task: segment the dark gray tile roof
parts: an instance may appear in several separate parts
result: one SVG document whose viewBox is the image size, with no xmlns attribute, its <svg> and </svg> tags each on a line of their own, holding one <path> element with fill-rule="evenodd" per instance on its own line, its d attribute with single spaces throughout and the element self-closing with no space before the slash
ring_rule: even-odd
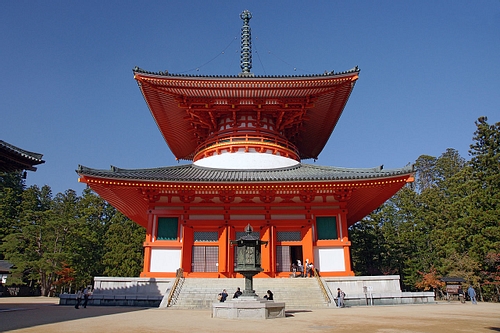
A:
<svg viewBox="0 0 500 333">
<path fill-rule="evenodd" d="M 413 172 L 413 166 L 408 164 L 405 168 L 385 170 L 381 167 L 360 169 L 320 166 L 308 164 L 300 164 L 290 167 L 276 169 L 254 170 L 233 170 L 201 167 L 190 164 L 186 165 L 145 169 L 122 169 L 112 166 L 110 170 L 102 170 L 94 169 L 83 166 L 79 166 L 77 173 L 83 176 L 91 176 L 95 177 L 128 180 L 157 181 L 171 181 L 188 182 L 192 181 L 201 182 L 246 182 L 251 181 L 256 182 L 263 181 L 268 182 L 273 181 L 293 181 L 356 180 L 391 177 L 399 175 L 406 175 Z"/>
<path fill-rule="evenodd" d="M 254 75 L 249 77 L 243 77 L 245 78 L 259 78 L 263 79 L 268 78 L 304 78 L 319 77 L 341 75 L 355 73 L 359 73 L 360 71 L 358 66 L 356 66 L 349 70 L 340 72 L 330 71 L 331 72 L 326 71 L 322 74 L 295 75 Z M 180 77 L 205 78 L 236 78 L 241 79 L 242 77 L 238 75 L 207 75 L 185 74 L 180 74 L 170 73 L 167 71 L 162 71 L 154 72 L 145 70 L 136 66 L 133 70 L 134 73 L 138 73 L 150 75 Z"/>
<path fill-rule="evenodd" d="M 1 149 L 5 151 L 9 151 L 10 153 L 18 155 L 22 157 L 33 161 L 34 162 L 41 163 L 45 162 L 42 159 L 43 155 L 41 154 L 28 151 L 22 149 L 15 146 L 4 141 L 0 140 L 0 149 Z"/>
<path fill-rule="evenodd" d="M 25 170 L 36 171 L 37 168 L 33 166 L 44 163 L 46 162 L 42 160 L 43 155 L 25 150 L 17 147 L 4 141 L 0 140 L 0 172 L 12 172 Z"/>
</svg>

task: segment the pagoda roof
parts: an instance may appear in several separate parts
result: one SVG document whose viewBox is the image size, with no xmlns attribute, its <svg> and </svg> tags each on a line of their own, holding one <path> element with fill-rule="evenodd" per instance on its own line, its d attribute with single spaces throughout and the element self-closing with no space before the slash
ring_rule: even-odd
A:
<svg viewBox="0 0 500 333">
<path fill-rule="evenodd" d="M 287 184 L 334 184 L 343 189 L 353 189 L 352 194 L 347 203 L 348 213 L 347 217 L 349 226 L 360 220 L 377 208 L 399 190 L 406 182 L 411 180 L 414 171 L 411 165 L 398 169 L 385 169 L 381 167 L 360 169 L 320 166 L 300 163 L 295 166 L 283 168 L 262 170 L 232 170 L 200 167 L 193 164 L 145 169 L 123 169 L 112 166 L 110 170 L 102 170 L 79 166 L 77 172 L 81 177 L 81 181 L 88 183 L 90 187 L 106 200 L 136 222 L 144 226 L 147 221 L 146 212 L 148 208 L 147 204 L 138 188 L 145 189 L 157 189 L 164 185 L 212 185 L 217 186 L 245 184 L 258 185 Z"/>
<path fill-rule="evenodd" d="M 77 171 L 78 174 L 82 175 L 124 180 L 151 181 L 164 181 L 187 182 L 247 182 L 294 181 L 357 180 L 390 177 L 405 174 L 413 173 L 413 167 L 410 165 L 404 168 L 384 170 L 382 166 L 371 168 L 346 168 L 338 167 L 318 166 L 311 164 L 299 163 L 296 165 L 282 168 L 249 170 L 245 169 L 224 169 L 203 167 L 192 164 L 187 164 L 176 166 L 142 169 L 124 169 L 113 166 L 108 170 L 88 168 L 80 165 Z"/>
<path fill-rule="evenodd" d="M 26 170 L 35 171 L 37 168 L 33 166 L 44 163 L 46 162 L 42 160 L 43 155 L 38 153 L 31 152 L 17 147 L 4 141 L 0 140 L 0 172 L 10 172 Z"/>
<path fill-rule="evenodd" d="M 136 67 L 133 72 L 148 106 L 166 142 L 177 159 L 192 160 L 198 146 L 202 143 L 194 128 L 186 109 L 193 103 L 200 107 L 199 111 L 208 113 L 210 119 L 214 119 L 216 112 L 236 112 L 240 109 L 251 108 L 260 112 L 281 112 L 290 116 L 299 109 L 305 108 L 306 112 L 302 120 L 299 137 L 288 138 L 297 148 L 301 159 L 317 159 L 331 135 L 341 115 L 359 75 L 359 67 L 343 72 L 326 72 L 322 74 L 306 75 L 270 76 L 208 75 L 210 76 L 173 74 L 166 72 L 149 72 Z M 296 105 L 294 110 L 290 105 Z"/>
</svg>

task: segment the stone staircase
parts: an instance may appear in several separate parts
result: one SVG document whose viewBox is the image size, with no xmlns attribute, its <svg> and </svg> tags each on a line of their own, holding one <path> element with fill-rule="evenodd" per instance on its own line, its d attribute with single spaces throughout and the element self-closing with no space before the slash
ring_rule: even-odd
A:
<svg viewBox="0 0 500 333">
<path fill-rule="evenodd" d="M 316 278 L 253 278 L 253 284 L 254 290 L 259 297 L 263 297 L 268 289 L 272 291 L 274 295 L 274 300 L 278 302 L 285 302 L 287 309 L 299 309 L 322 308 L 328 307 L 329 305 L 325 298 Z M 180 291 L 170 308 L 175 309 L 211 309 L 212 303 L 217 302 L 217 295 L 225 288 L 229 294 L 228 301 L 232 298 L 234 293 L 239 286 L 244 291 L 244 278 L 189 278 L 184 280 Z"/>
</svg>

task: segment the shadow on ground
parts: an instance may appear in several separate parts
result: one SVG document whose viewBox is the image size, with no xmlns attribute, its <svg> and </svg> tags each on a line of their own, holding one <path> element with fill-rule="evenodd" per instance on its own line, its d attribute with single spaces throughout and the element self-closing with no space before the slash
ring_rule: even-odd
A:
<svg viewBox="0 0 500 333">
<path fill-rule="evenodd" d="M 12 330 L 39 326 L 49 324 L 65 322 L 69 322 L 81 319 L 91 318 L 117 314 L 134 312 L 148 309 L 150 308 L 124 307 L 115 306 L 111 307 L 101 306 L 89 306 L 86 308 L 75 309 L 74 306 L 63 306 L 52 303 L 6 303 L 0 303 L 0 332 Z"/>
</svg>

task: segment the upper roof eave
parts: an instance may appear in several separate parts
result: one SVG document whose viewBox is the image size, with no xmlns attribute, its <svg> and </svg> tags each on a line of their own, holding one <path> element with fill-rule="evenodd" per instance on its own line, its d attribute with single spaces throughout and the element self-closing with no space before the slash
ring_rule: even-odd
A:
<svg viewBox="0 0 500 333">
<path fill-rule="evenodd" d="M 207 79 L 211 80 L 216 79 L 228 79 L 242 81 L 267 79 L 271 80 L 284 79 L 291 79 L 295 80 L 299 79 L 330 78 L 338 78 L 355 74 L 359 74 L 360 70 L 358 66 L 356 66 L 349 70 L 340 72 L 336 72 L 332 71 L 321 74 L 295 75 L 256 75 L 250 76 L 228 75 L 207 75 L 185 74 L 181 74 L 159 71 L 157 72 L 147 71 L 136 66 L 133 70 L 134 74 L 138 74 L 150 76 L 154 76 L 160 78 L 171 78 L 194 79 Z"/>
<path fill-rule="evenodd" d="M 338 73 L 328 72 L 321 74 L 298 76 L 262 76 L 248 77 L 216 75 L 208 76 L 172 74 L 165 72 L 148 72 L 136 67 L 134 71 L 134 77 L 137 82 L 154 119 L 166 142 L 177 159 L 192 160 L 199 143 L 191 130 L 192 126 L 185 118 L 186 110 L 179 106 L 178 100 L 188 97 L 192 97 L 197 99 L 208 98 L 215 100 L 234 99 L 253 99 L 269 99 L 276 100 L 292 98 L 313 98 L 312 108 L 308 109 L 308 117 L 303 122 L 299 140 L 295 139 L 300 158 L 304 159 L 317 158 L 326 144 L 344 108 L 358 78 L 359 68 L 355 67 L 350 70 Z"/>
</svg>

